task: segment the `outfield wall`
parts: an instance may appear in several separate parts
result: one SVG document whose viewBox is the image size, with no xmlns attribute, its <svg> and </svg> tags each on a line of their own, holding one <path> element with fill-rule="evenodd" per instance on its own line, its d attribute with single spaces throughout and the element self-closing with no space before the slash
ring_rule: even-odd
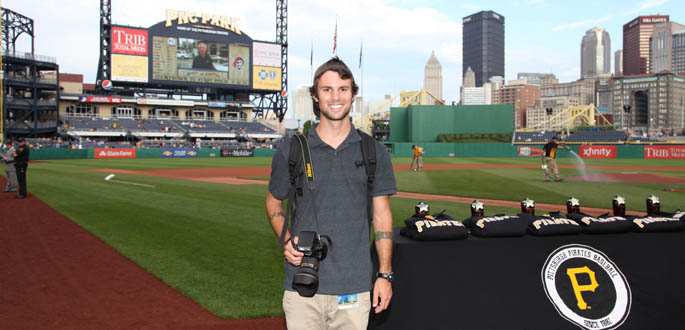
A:
<svg viewBox="0 0 685 330">
<path fill-rule="evenodd" d="M 390 131 L 390 142 L 436 142 L 439 134 L 486 133 L 506 133 L 511 134 L 513 130 L 513 106 L 509 104 L 485 105 L 462 106 L 414 105 L 404 108 L 391 108 Z"/>
<path fill-rule="evenodd" d="M 30 160 L 36 160 L 61 159 L 91 159 L 95 158 L 95 149 L 67 149 L 46 148 L 42 149 L 31 149 L 30 154 Z M 135 150 L 135 158 L 181 158 L 173 153 L 173 149 L 161 149 L 163 148 L 147 149 L 141 148 Z M 221 157 L 221 149 L 177 149 L 191 151 L 187 155 L 183 155 L 182 158 L 206 158 Z M 253 157 L 272 157 L 276 150 L 257 148 L 253 150 Z M 118 150 L 116 149 L 104 149 L 107 150 Z M 193 150 L 197 154 L 192 154 Z"/>
<path fill-rule="evenodd" d="M 392 157 L 412 157 L 412 145 L 416 144 L 424 148 L 424 157 L 519 157 L 518 150 L 519 146 L 506 143 L 449 143 L 427 142 L 423 143 L 411 142 L 390 142 L 385 144 L 388 148 Z M 685 159 L 685 144 L 680 145 L 594 145 L 590 146 L 570 145 L 573 151 L 585 158 L 662 159 Z M 93 159 L 95 153 L 95 149 L 32 149 L 30 155 L 31 160 L 64 159 Z M 169 149 L 135 149 L 135 158 L 171 158 Z M 222 157 L 221 149 L 196 149 L 197 155 L 184 156 L 184 158 L 205 158 Z M 245 157 L 272 157 L 276 150 L 256 148 L 251 155 Z M 559 158 L 573 157 L 569 152 L 562 150 L 557 154 Z M 541 149 L 543 145 L 526 145 L 526 147 Z"/>
<path fill-rule="evenodd" d="M 519 157 L 518 146 L 507 143 L 448 143 L 428 142 L 424 143 L 410 142 L 384 143 L 388 148 L 392 157 L 412 157 L 412 145 L 416 144 L 424 148 L 424 157 Z M 568 146 L 583 158 L 587 158 L 652 159 L 685 159 L 685 145 L 632 145 L 594 145 L 590 146 L 574 145 Z M 562 150 L 557 154 L 557 158 L 569 158 L 574 156 L 567 151 Z M 543 145 L 528 145 L 524 146 L 542 149 Z"/>
</svg>

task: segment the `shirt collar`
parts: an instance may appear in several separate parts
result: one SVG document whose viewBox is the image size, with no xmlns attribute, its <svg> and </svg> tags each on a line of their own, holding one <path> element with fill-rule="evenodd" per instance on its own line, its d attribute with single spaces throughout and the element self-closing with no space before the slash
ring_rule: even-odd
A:
<svg viewBox="0 0 685 330">
<path fill-rule="evenodd" d="M 316 129 L 319 123 L 312 125 L 307 135 L 310 147 L 314 147 L 320 145 L 328 145 L 322 141 Z M 341 144 L 339 148 L 349 144 L 361 141 L 361 137 L 357 131 L 352 123 L 350 131 L 345 139 Z"/>
</svg>

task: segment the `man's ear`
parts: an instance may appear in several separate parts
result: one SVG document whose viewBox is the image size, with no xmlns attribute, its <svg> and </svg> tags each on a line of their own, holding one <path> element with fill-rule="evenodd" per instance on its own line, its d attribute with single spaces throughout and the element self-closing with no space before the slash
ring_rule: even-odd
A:
<svg viewBox="0 0 685 330">
<path fill-rule="evenodd" d="M 312 99 L 316 102 L 318 103 L 319 101 L 316 95 L 311 95 Z"/>
</svg>

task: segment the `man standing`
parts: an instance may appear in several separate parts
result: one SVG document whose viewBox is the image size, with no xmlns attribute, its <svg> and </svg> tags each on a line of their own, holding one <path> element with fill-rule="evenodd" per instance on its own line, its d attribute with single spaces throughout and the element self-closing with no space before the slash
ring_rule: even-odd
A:
<svg viewBox="0 0 685 330">
<path fill-rule="evenodd" d="M 7 185 L 3 192 L 15 192 L 17 187 L 17 181 L 16 170 L 14 166 L 14 159 L 13 155 L 15 151 L 15 149 L 11 140 L 7 139 L 5 142 L 6 149 L 0 154 L 2 160 L 5 164 L 5 168 L 7 183 Z"/>
<path fill-rule="evenodd" d="M 549 181 L 547 177 L 551 178 L 550 171 L 554 174 L 554 181 L 558 182 L 563 180 L 559 177 L 557 165 L 555 159 L 558 147 L 564 149 L 571 150 L 570 148 L 564 145 L 558 145 L 558 139 L 556 136 L 551 139 L 551 141 L 544 145 L 543 149 L 544 151 L 541 157 L 543 161 L 544 173 L 544 181 Z"/>
<path fill-rule="evenodd" d="M 350 121 L 349 112 L 358 89 L 351 71 L 342 61 L 335 57 L 317 68 L 310 91 L 313 101 L 315 115 L 320 118 L 320 123 L 309 130 L 307 138 L 311 154 L 311 162 L 316 179 L 314 188 L 304 188 L 294 201 L 297 210 L 292 225 L 293 232 L 286 231 L 284 244 L 285 272 L 283 306 L 289 330 L 308 329 L 343 329 L 358 330 L 367 329 L 370 308 L 379 313 L 387 308 L 392 296 L 391 282 L 393 278 L 391 263 L 392 237 L 392 216 L 389 205 L 389 196 L 396 193 L 395 179 L 387 149 L 376 141 L 376 172 L 371 191 L 368 190 L 366 168 L 360 160 L 365 159 L 362 153 L 361 137 Z M 293 276 L 302 262 L 303 253 L 296 250 L 293 245 L 298 243 L 298 233 L 303 231 L 316 231 L 331 238 L 331 247 L 326 258 L 319 262 L 319 291 L 312 297 L 303 297 L 292 289 Z M 285 220 L 282 201 L 287 198 L 291 185 L 289 171 L 290 138 L 283 141 L 273 157 L 271 177 L 265 205 L 270 222 L 275 234 L 280 235 Z M 370 255 L 367 205 L 369 191 L 372 198 L 375 247 L 379 257 L 379 271 L 374 277 Z"/>
<path fill-rule="evenodd" d="M 29 148 L 26 143 L 23 137 L 16 138 L 19 145 L 16 151 L 12 154 L 14 158 L 14 164 L 16 172 L 19 189 L 19 193 L 17 196 L 18 199 L 22 199 L 27 196 L 27 192 L 26 173 L 28 165 L 29 157 Z"/>
<path fill-rule="evenodd" d="M 198 56 L 194 57 L 192 68 L 195 69 L 202 69 L 215 70 L 211 57 L 207 53 L 207 46 L 204 42 L 200 42 L 198 46 Z"/>
<path fill-rule="evenodd" d="M 417 145 L 412 145 L 413 155 L 412 162 L 410 166 L 410 172 L 413 168 L 414 171 L 420 171 L 422 168 L 423 164 L 422 160 L 423 148 Z M 415 163 L 416 164 L 416 168 L 414 168 Z"/>
</svg>

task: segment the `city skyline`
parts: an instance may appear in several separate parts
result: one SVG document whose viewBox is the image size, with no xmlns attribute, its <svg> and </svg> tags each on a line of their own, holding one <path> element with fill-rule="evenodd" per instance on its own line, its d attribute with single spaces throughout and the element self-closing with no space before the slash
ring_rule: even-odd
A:
<svg viewBox="0 0 685 330">
<path fill-rule="evenodd" d="M 357 1 L 341 6 L 334 2 L 304 0 L 289 3 L 289 91 L 292 96 L 297 85 L 311 83 L 310 56 L 313 48 L 314 68 L 331 56 L 336 18 L 338 23 L 337 47 L 339 56 L 348 64 L 363 87 L 360 92 L 366 100 L 382 99 L 386 94 L 394 95 L 402 91 L 417 90 L 422 87 L 425 61 L 434 50 L 443 67 L 443 95 L 446 102 L 459 101 L 459 88 L 461 84 L 462 18 L 483 10 L 491 10 L 506 16 L 505 35 L 505 76 L 511 80 L 520 72 L 542 72 L 555 74 L 562 83 L 580 78 L 580 57 L 578 44 L 585 32 L 594 27 L 603 27 L 610 33 L 612 51 L 622 49 L 622 26 L 640 15 L 669 15 L 671 21 L 685 23 L 685 3 L 670 0 L 634 1 L 577 2 L 571 5 L 538 0 L 523 0 L 506 3 L 491 1 L 455 4 L 448 1 L 427 1 L 419 2 L 375 0 Z M 2 5 L 35 20 L 36 54 L 57 57 L 61 72 L 83 74 L 86 82 L 94 82 L 97 66 L 97 51 L 99 44 L 99 1 L 45 1 L 39 7 L 30 1 L 6 0 Z M 191 1 L 169 0 L 164 5 L 128 0 L 114 0 L 112 4 L 112 19 L 115 24 L 147 27 L 162 21 L 165 7 L 207 12 L 238 17 L 243 31 L 255 40 L 275 40 L 275 1 L 258 0 L 248 3 L 217 1 Z M 363 40 L 364 71 L 362 78 L 359 64 L 359 56 Z M 421 40 L 421 48 L 414 47 L 416 40 Z"/>
</svg>

